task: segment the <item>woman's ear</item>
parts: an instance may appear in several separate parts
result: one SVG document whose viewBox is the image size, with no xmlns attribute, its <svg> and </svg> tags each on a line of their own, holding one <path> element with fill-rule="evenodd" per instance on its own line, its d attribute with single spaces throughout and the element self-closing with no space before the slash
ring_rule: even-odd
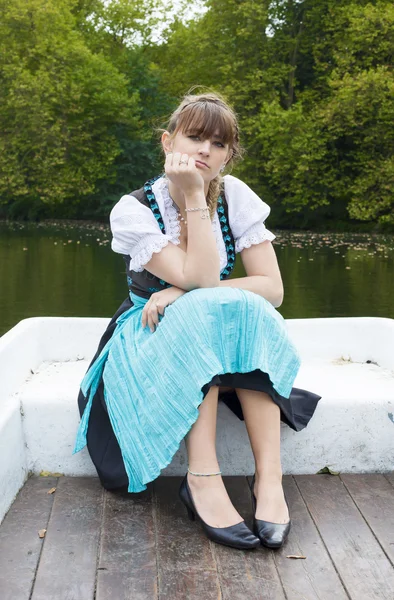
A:
<svg viewBox="0 0 394 600">
<path fill-rule="evenodd" d="M 164 131 L 161 137 L 161 141 L 162 143 L 163 149 L 166 154 L 172 151 L 172 142 L 170 138 L 170 135 L 168 131 Z"/>
</svg>

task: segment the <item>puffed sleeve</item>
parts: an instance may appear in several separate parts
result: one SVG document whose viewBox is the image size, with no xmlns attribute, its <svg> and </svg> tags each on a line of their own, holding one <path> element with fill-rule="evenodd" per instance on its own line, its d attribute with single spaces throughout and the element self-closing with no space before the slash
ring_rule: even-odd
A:
<svg viewBox="0 0 394 600">
<path fill-rule="evenodd" d="M 124 195 L 113 208 L 110 214 L 110 224 L 113 237 L 111 244 L 112 249 L 117 253 L 130 256 L 130 270 L 141 272 L 152 257 L 153 253 L 159 252 L 171 241 L 169 236 L 162 233 L 159 225 L 155 217 L 150 209 L 138 201 L 138 199 L 131 195 Z"/>
<path fill-rule="evenodd" d="M 265 227 L 265 220 L 269 215 L 271 210 L 268 204 L 261 200 L 254 191 L 242 181 L 230 175 L 224 176 L 224 186 L 226 198 L 228 204 L 229 218 L 229 222 L 235 241 L 235 251 L 238 253 L 254 244 L 258 244 L 266 240 L 272 241 L 276 236 Z"/>
</svg>

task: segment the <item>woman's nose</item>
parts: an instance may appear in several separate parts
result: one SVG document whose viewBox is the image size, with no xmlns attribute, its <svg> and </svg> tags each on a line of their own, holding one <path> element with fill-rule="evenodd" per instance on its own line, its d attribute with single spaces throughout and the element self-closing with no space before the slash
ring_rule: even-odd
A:
<svg viewBox="0 0 394 600">
<path fill-rule="evenodd" d="M 206 140 L 205 140 L 200 143 L 199 152 L 200 153 L 205 154 L 209 154 L 210 150 L 210 140 L 208 139 Z"/>
</svg>

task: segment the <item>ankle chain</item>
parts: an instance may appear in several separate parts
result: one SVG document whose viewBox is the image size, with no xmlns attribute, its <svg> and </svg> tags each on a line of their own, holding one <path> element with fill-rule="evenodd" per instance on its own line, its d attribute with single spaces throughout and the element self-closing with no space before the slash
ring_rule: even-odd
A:
<svg viewBox="0 0 394 600">
<path fill-rule="evenodd" d="M 188 467 L 188 472 L 193 475 L 196 476 L 212 476 L 221 475 L 221 471 L 212 473 L 200 473 L 192 472 Z"/>
</svg>

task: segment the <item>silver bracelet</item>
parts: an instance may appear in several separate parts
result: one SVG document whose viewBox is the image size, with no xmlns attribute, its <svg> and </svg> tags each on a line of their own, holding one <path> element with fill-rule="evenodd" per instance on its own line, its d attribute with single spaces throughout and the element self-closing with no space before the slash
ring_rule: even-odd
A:
<svg viewBox="0 0 394 600">
<path fill-rule="evenodd" d="M 185 208 L 185 212 L 188 212 L 201 211 L 201 216 L 200 214 L 201 219 L 208 219 L 210 216 L 209 212 L 209 208 L 207 207 L 201 208 L 203 207 L 197 207 L 195 208 Z"/>
<path fill-rule="evenodd" d="M 200 211 L 209 211 L 209 208 L 207 207 L 196 207 L 194 208 L 185 208 L 185 212 Z"/>
</svg>

